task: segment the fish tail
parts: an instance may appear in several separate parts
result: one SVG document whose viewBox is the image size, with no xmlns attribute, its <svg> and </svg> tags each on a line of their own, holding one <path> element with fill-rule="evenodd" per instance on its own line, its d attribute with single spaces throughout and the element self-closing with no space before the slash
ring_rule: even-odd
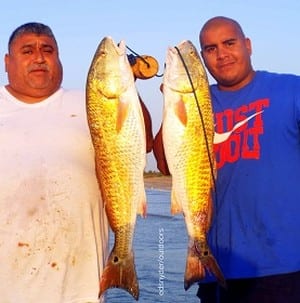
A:
<svg viewBox="0 0 300 303">
<path fill-rule="evenodd" d="M 226 288 L 226 281 L 220 268 L 216 260 L 212 254 L 206 242 L 202 242 L 194 240 L 191 246 L 189 246 L 188 251 L 187 257 L 185 274 L 184 281 L 184 289 L 188 290 L 193 283 L 198 282 L 204 278 L 207 272 L 212 273 L 216 278 L 219 283 L 222 287 Z"/>
<path fill-rule="evenodd" d="M 134 259 L 134 255 L 132 251 L 127 257 L 123 259 L 119 258 L 113 249 L 108 259 L 107 263 L 104 269 L 100 282 L 100 289 L 99 298 L 108 288 L 121 288 L 125 290 L 133 296 L 137 301 L 139 297 L 139 287 L 135 268 Z"/>
</svg>

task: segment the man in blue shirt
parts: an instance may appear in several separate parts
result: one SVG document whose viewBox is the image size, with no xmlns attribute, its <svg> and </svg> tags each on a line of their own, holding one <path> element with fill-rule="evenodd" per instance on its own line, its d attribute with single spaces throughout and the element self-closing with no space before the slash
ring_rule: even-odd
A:
<svg viewBox="0 0 300 303">
<path fill-rule="evenodd" d="M 282 74 L 254 70 L 251 63 L 252 48 L 250 39 L 245 36 L 241 27 L 236 21 L 225 17 L 214 17 L 206 22 L 200 32 L 201 54 L 207 69 L 217 82 L 210 87 L 215 121 L 214 146 L 218 170 L 213 221 L 208 237 L 212 253 L 216 258 L 227 281 L 227 290 L 219 287 L 212 276 L 207 273 L 207 278 L 200 282 L 198 295 L 202 303 L 300 303 L 300 188 L 299 184 L 300 176 L 300 77 L 294 75 Z"/>
<path fill-rule="evenodd" d="M 217 295 L 215 283 L 200 284 L 198 295 L 203 303 L 219 302 L 251 302 L 255 303 L 270 302 L 300 302 L 300 221 L 298 217 L 300 210 L 300 188 L 298 184 L 300 179 L 300 76 L 286 75 L 254 70 L 251 63 L 251 41 L 246 38 L 240 25 L 234 20 L 224 17 L 216 17 L 207 21 L 200 32 L 201 53 L 206 67 L 217 83 L 211 86 L 211 92 L 215 122 L 215 152 L 218 166 L 217 193 L 215 203 L 215 216 L 209 236 L 211 246 L 227 280 L 228 288 Z"/>
</svg>

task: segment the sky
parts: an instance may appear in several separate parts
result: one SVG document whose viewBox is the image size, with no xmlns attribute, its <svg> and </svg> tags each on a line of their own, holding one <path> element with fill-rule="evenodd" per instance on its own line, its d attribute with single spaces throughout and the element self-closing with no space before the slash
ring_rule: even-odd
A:
<svg viewBox="0 0 300 303">
<path fill-rule="evenodd" d="M 7 44 L 9 36 L 15 28 L 24 23 L 34 21 L 45 23 L 51 27 L 58 41 L 61 59 L 64 69 L 63 87 L 70 89 L 84 89 L 88 70 L 93 56 L 100 41 L 106 36 L 110 36 L 117 42 L 124 39 L 126 44 L 138 54 L 154 56 L 160 65 L 158 74 L 162 74 L 167 48 L 173 46 L 186 39 L 191 40 L 199 50 L 198 34 L 202 26 L 209 18 L 220 15 L 230 17 L 237 20 L 241 24 L 246 36 L 251 39 L 253 52 L 252 57 L 252 62 L 255 69 L 286 73 L 300 74 L 300 21 L 299 17 L 300 7 L 300 0 L 253 0 L 249 1 L 219 0 L 156 0 L 148 1 L 126 0 L 29 0 L 25 1 L 11 0 L 1 3 L 0 46 L 0 55 L 2 59 L 7 51 Z M 163 98 L 158 88 L 163 78 L 156 77 L 146 80 L 137 80 L 137 88 L 152 117 L 154 135 L 158 131 L 162 117 Z M 152 154 L 148 154 L 146 170 L 157 170 L 155 161 Z M 0 85 L 6 85 L 7 79 L 3 62 L 0 66 Z M 209 77 L 211 84 L 213 79 Z"/>
</svg>

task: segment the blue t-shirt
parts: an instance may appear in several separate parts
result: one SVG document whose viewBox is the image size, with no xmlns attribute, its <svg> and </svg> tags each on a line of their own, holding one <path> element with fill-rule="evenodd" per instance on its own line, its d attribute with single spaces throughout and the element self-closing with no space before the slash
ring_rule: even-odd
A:
<svg viewBox="0 0 300 303">
<path fill-rule="evenodd" d="M 251 83 L 236 92 L 220 91 L 215 84 L 211 86 L 211 91 L 215 122 L 215 150 L 218 166 L 217 187 L 212 227 L 209 233 L 209 240 L 210 246 L 226 278 L 240 278 L 255 277 L 292 272 L 300 270 L 300 77 L 292 75 L 287 75 L 258 71 Z"/>
</svg>

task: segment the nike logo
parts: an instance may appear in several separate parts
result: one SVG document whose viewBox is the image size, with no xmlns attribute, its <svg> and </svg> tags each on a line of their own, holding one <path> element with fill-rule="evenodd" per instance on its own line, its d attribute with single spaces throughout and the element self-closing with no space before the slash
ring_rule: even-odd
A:
<svg viewBox="0 0 300 303">
<path fill-rule="evenodd" d="M 234 125 L 234 126 L 230 131 L 223 133 L 219 133 L 215 132 L 214 137 L 214 144 L 219 144 L 225 142 L 235 130 L 246 124 L 247 122 L 256 116 L 262 113 L 263 111 L 263 110 L 261 111 L 256 113 L 248 117 Z"/>
</svg>

